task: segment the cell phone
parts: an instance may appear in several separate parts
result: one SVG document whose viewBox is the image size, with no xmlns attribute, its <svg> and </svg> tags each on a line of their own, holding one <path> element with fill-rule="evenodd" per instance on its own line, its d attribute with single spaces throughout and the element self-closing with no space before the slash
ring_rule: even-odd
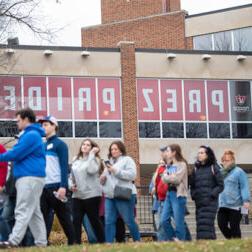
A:
<svg viewBox="0 0 252 252">
<path fill-rule="evenodd" d="M 109 160 L 105 160 L 107 161 L 104 161 L 104 163 L 106 166 L 110 166 L 111 164 Z"/>
</svg>

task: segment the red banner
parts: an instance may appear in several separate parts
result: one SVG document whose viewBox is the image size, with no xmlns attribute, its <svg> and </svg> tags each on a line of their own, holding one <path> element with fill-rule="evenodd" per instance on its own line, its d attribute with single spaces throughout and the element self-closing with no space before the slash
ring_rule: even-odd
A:
<svg viewBox="0 0 252 252">
<path fill-rule="evenodd" d="M 21 77 L 18 77 L 0 76 L 0 118 L 5 119 L 14 119 L 16 111 L 20 109 L 21 107 Z"/>
<path fill-rule="evenodd" d="M 205 92 L 204 81 L 196 80 L 188 80 L 184 81 L 184 86 L 185 106 L 185 114 L 186 120 L 197 121 L 206 121 L 206 111 Z"/>
<path fill-rule="evenodd" d="M 182 95 L 182 89 L 181 80 L 161 80 L 161 100 L 162 116 L 162 120 L 183 120 L 183 116 Z"/>
<path fill-rule="evenodd" d="M 102 120 L 121 120 L 121 102 L 120 87 L 120 83 L 119 79 L 98 79 L 98 92 L 99 112 L 99 119 Z"/>
<path fill-rule="evenodd" d="M 138 102 L 138 119 L 141 120 L 145 120 L 149 121 L 154 120 L 160 120 L 159 103 L 159 95 L 158 84 L 158 80 L 140 79 L 137 82 Z"/>
<path fill-rule="evenodd" d="M 49 105 L 50 115 L 54 116 L 58 119 L 72 119 L 72 112 L 71 83 L 71 79 L 66 77 L 49 77 Z"/>
<path fill-rule="evenodd" d="M 80 120 L 96 120 L 97 118 L 96 103 L 96 90 L 95 79 L 87 78 L 74 78 L 74 101 L 75 115 L 75 119 Z"/>
<path fill-rule="evenodd" d="M 229 111 L 228 96 L 227 81 L 207 81 L 207 85 L 208 103 L 208 113 L 209 121 L 228 121 L 229 119 Z"/>
<path fill-rule="evenodd" d="M 29 107 L 34 110 L 37 116 L 39 117 L 47 115 L 47 105 L 46 84 L 46 78 L 44 77 L 24 77 L 24 105 L 25 107 Z"/>
</svg>

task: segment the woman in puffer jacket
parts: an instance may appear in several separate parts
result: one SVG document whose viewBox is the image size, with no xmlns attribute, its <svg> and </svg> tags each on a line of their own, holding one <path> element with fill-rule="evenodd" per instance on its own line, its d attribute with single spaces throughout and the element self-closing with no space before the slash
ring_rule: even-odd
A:
<svg viewBox="0 0 252 252">
<path fill-rule="evenodd" d="M 211 148 L 207 146 L 200 146 L 198 153 L 197 159 L 194 170 L 190 178 L 190 185 L 192 200 L 196 201 L 195 202 L 196 208 L 196 214 L 197 234 L 196 239 L 216 239 L 215 228 L 214 223 L 218 207 L 218 195 L 222 192 L 224 187 L 223 182 L 223 178 L 216 160 L 215 154 Z"/>
</svg>

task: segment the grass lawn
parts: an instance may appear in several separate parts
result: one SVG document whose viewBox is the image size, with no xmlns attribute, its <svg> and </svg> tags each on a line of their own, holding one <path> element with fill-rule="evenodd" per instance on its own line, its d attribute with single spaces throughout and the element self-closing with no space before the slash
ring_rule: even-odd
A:
<svg viewBox="0 0 252 252">
<path fill-rule="evenodd" d="M 222 240 L 216 241 L 205 241 L 186 243 L 158 243 L 154 242 L 136 243 L 129 243 L 121 245 L 117 244 L 109 245 L 105 244 L 103 245 L 93 245 L 93 246 L 85 244 L 81 246 L 75 246 L 71 247 L 65 246 L 61 246 L 55 247 L 51 246 L 47 248 L 41 249 L 36 248 L 22 249 L 13 249 L 7 251 L 28 252 L 36 251 L 49 252 L 111 252 L 128 252 L 132 251 L 155 252 L 227 252 L 252 252 L 252 238 L 247 240 L 238 240 L 226 241 Z"/>
</svg>

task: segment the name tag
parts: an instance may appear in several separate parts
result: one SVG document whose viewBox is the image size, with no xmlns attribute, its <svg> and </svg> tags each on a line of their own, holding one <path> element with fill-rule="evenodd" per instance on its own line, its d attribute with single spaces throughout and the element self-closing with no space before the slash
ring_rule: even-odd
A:
<svg viewBox="0 0 252 252">
<path fill-rule="evenodd" d="M 53 148 L 53 144 L 52 143 L 48 145 L 47 146 L 47 150 L 49 150 Z"/>
</svg>

